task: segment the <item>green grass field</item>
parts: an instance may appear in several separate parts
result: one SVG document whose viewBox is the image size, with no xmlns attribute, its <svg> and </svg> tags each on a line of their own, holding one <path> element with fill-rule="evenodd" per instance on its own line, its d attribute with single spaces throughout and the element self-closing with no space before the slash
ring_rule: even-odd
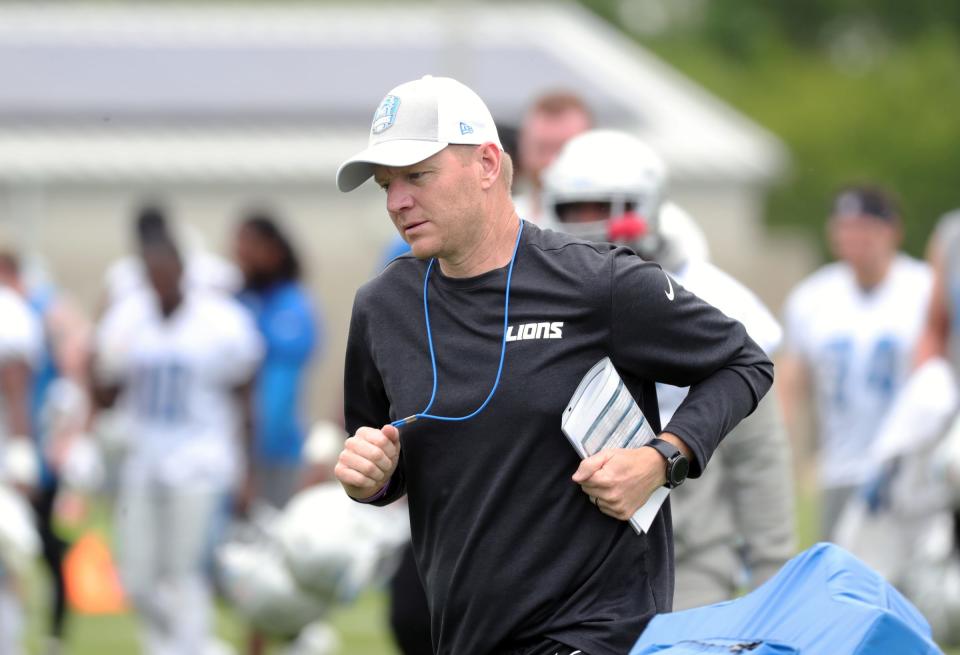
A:
<svg viewBox="0 0 960 655">
<path fill-rule="evenodd" d="M 329 619 L 341 639 L 340 655 L 397 655 L 386 621 L 386 595 L 382 590 L 374 589 L 361 596 L 354 604 L 337 609 Z M 71 617 L 64 655 L 135 655 L 140 652 L 136 622 L 132 614 L 112 615 L 81 615 L 73 613 Z M 30 607 L 27 640 L 27 655 L 44 655 L 42 646 L 47 610 L 47 587 L 45 575 L 39 564 L 29 587 Z M 220 603 L 217 608 L 216 621 L 216 632 L 219 637 L 234 646 L 242 654 L 247 636 L 247 627 L 226 604 Z M 110 512 L 105 504 L 97 504 L 89 518 L 88 527 L 103 535 L 110 534 Z M 282 649 L 275 647 L 268 652 L 276 653 Z"/>
<path fill-rule="evenodd" d="M 352 605 L 336 611 L 331 620 L 340 637 L 342 646 L 339 652 L 343 655 L 396 655 L 385 620 L 386 595 L 380 591 L 370 591 Z M 134 655 L 139 652 L 135 621 L 130 614 L 122 615 L 94 616 L 73 615 L 65 655 Z M 228 608 L 220 606 L 217 615 L 217 634 L 241 652 L 247 630 Z M 32 589 L 33 603 L 27 653 L 41 655 L 41 614 L 45 615 L 42 584 L 35 584 Z"/>
<path fill-rule="evenodd" d="M 340 655 L 398 655 L 392 643 L 386 622 L 386 596 L 382 590 L 373 590 L 360 597 L 356 603 L 335 612 L 331 620 L 341 639 Z M 134 619 L 129 615 L 101 616 L 73 615 L 65 655 L 134 655 L 139 652 Z M 46 617 L 45 602 L 45 586 L 39 569 L 31 588 L 31 623 L 28 634 L 28 653 L 40 655 L 41 633 L 40 617 Z M 803 492 L 798 508 L 798 531 L 801 549 L 811 545 L 815 540 L 817 516 L 812 494 Z M 228 608 L 220 606 L 217 613 L 217 634 L 242 652 L 241 646 L 244 642 L 246 633 L 245 628 Z M 947 655 L 960 655 L 960 649 L 947 651 Z M 106 529 L 106 524 L 102 517 L 98 522 Z"/>
</svg>

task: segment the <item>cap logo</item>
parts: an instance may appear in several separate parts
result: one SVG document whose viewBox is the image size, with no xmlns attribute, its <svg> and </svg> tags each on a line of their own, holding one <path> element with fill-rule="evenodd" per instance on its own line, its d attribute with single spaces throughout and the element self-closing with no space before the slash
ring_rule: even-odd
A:
<svg viewBox="0 0 960 655">
<path fill-rule="evenodd" d="M 474 129 L 469 125 L 463 122 L 460 122 L 459 127 L 461 135 L 465 135 L 474 133 Z"/>
<path fill-rule="evenodd" d="M 400 99 L 396 96 L 391 95 L 387 95 L 380 104 L 374 115 L 371 130 L 372 134 L 379 134 L 385 131 L 394 125 L 400 103 Z"/>
</svg>

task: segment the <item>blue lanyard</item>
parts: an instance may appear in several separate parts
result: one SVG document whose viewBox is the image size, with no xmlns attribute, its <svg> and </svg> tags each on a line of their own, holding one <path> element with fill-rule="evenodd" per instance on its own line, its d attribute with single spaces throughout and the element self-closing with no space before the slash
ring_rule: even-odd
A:
<svg viewBox="0 0 960 655">
<path fill-rule="evenodd" d="M 436 259 L 431 259 L 425 273 L 423 293 L 423 303 L 429 352 L 431 361 L 433 380 L 433 387 L 430 399 L 426 407 L 420 412 L 391 423 L 395 428 L 410 424 L 419 419 L 432 419 L 442 421 L 464 421 L 474 417 L 484 410 L 494 395 L 500 381 L 505 357 L 506 341 L 508 325 L 509 301 L 513 269 L 523 229 L 523 222 L 520 221 L 519 228 L 510 262 L 508 267 L 504 305 L 503 331 L 500 356 L 498 369 L 494 383 L 487 397 L 477 409 L 467 415 L 459 417 L 450 417 L 435 415 L 428 413 L 436 398 L 438 382 L 438 375 L 429 314 L 428 291 L 428 284 L 431 271 Z"/>
</svg>

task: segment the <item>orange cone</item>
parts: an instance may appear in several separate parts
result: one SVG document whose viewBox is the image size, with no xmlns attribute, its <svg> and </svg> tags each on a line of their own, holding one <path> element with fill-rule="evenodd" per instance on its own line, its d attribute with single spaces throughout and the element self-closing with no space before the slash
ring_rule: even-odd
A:
<svg viewBox="0 0 960 655">
<path fill-rule="evenodd" d="M 127 610 L 120 581 L 111 553 L 103 538 L 97 533 L 91 531 L 82 536 L 70 549 L 64 560 L 64 571 L 67 599 L 72 609 L 81 614 L 119 614 Z"/>
</svg>

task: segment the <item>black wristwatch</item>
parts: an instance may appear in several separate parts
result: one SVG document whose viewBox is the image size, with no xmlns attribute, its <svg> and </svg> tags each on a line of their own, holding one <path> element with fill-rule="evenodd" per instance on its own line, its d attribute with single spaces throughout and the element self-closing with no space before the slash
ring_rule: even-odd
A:
<svg viewBox="0 0 960 655">
<path fill-rule="evenodd" d="M 664 486 L 670 489 L 680 486 L 686 479 L 689 469 L 689 462 L 677 447 L 665 440 L 658 438 L 654 438 L 645 445 L 658 451 L 666 459 L 666 482 Z"/>
</svg>

